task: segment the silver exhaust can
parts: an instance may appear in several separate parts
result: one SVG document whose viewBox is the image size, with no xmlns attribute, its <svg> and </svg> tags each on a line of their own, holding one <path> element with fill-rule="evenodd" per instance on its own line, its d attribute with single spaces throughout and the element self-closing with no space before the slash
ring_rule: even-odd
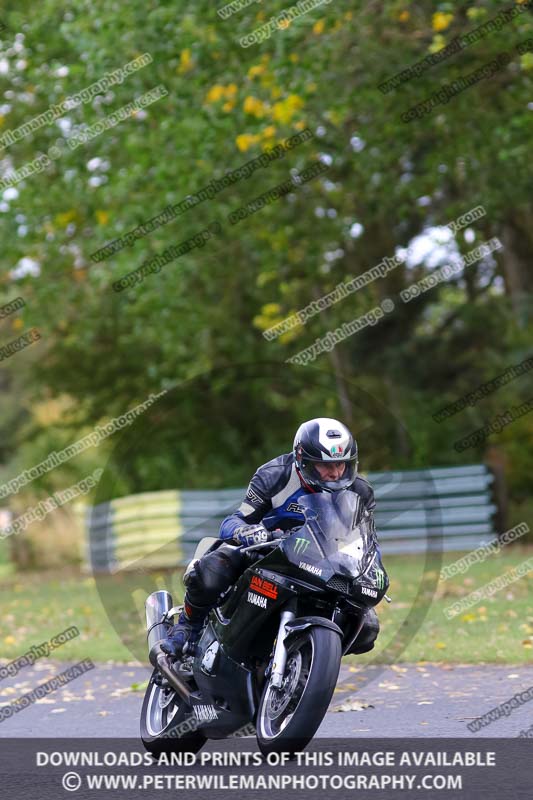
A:
<svg viewBox="0 0 533 800">
<path fill-rule="evenodd" d="M 145 602 L 147 634 L 149 659 L 153 666 L 157 666 L 156 654 L 156 647 L 163 639 L 167 638 L 169 631 L 172 626 L 171 622 L 167 620 L 163 622 L 163 618 L 173 606 L 171 595 L 165 590 L 160 590 L 149 595 Z"/>
</svg>

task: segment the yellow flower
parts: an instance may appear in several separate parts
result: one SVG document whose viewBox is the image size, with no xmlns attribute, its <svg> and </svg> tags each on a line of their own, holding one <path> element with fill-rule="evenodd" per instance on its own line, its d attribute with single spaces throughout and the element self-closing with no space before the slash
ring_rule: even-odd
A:
<svg viewBox="0 0 533 800">
<path fill-rule="evenodd" d="M 205 102 L 210 103 L 214 103 L 219 101 L 224 96 L 225 92 L 225 88 L 221 85 L 214 85 L 208 92 L 205 99 Z"/>
<path fill-rule="evenodd" d="M 297 63 L 299 60 L 299 58 L 298 54 L 295 53 L 291 53 L 289 57 L 289 60 L 293 63 Z"/>
<path fill-rule="evenodd" d="M 24 327 L 24 323 L 22 319 L 18 318 L 12 321 L 12 329 L 15 330 L 19 330 Z"/>
<path fill-rule="evenodd" d="M 437 32 L 442 31 L 447 29 L 454 18 L 454 14 L 448 13 L 437 12 L 433 14 L 432 21 L 433 30 Z"/>
<path fill-rule="evenodd" d="M 285 344 L 290 342 L 294 339 L 299 337 L 300 332 L 296 329 L 300 326 L 297 326 L 296 328 L 285 332 L 278 337 L 279 344 Z"/>
<path fill-rule="evenodd" d="M 11 645 L 16 643 L 16 639 L 11 635 L 9 635 L 4 638 L 4 643 L 7 645 Z"/>
<path fill-rule="evenodd" d="M 235 96 L 238 88 L 235 83 L 225 86 L 217 84 L 212 87 L 208 92 L 205 99 L 205 102 L 210 103 L 218 102 L 220 99 L 225 98 L 228 100 L 232 100 Z"/>
<path fill-rule="evenodd" d="M 275 83 L 275 79 L 273 75 L 270 73 L 266 73 L 261 76 L 260 84 L 263 87 L 267 88 L 271 86 Z"/>
<path fill-rule="evenodd" d="M 428 49 L 429 53 L 435 53 L 441 50 L 445 45 L 445 38 L 440 34 L 436 34 L 433 38 L 431 45 Z"/>
<path fill-rule="evenodd" d="M 99 210 L 96 211 L 96 217 L 99 225 L 104 225 L 108 222 L 109 218 L 109 214 L 105 211 Z"/>
<path fill-rule="evenodd" d="M 281 314 L 281 306 L 276 303 L 269 303 L 262 306 L 261 313 L 266 316 L 271 317 Z"/>
<path fill-rule="evenodd" d="M 306 126 L 306 124 L 303 120 L 299 120 L 301 121 L 296 122 L 294 126 L 295 129 L 299 131 L 303 130 Z"/>
<path fill-rule="evenodd" d="M 287 29 L 290 25 L 291 24 L 291 20 L 285 19 L 278 21 L 278 28 L 283 30 Z"/>
<path fill-rule="evenodd" d="M 313 33 L 317 35 L 321 35 L 324 30 L 325 26 L 325 21 L 323 19 L 316 21 L 313 27 Z"/>
<path fill-rule="evenodd" d="M 328 120 L 332 122 L 333 125 L 339 125 L 341 121 L 342 117 L 341 113 L 338 111 L 332 109 L 325 112 L 325 116 Z"/>
<path fill-rule="evenodd" d="M 274 104 L 272 111 L 274 120 L 281 123 L 288 123 L 297 111 L 303 107 L 304 101 L 297 95 L 291 94 L 283 101 Z"/>
<path fill-rule="evenodd" d="M 248 78 L 251 79 L 263 73 L 265 69 L 265 65 L 254 65 L 248 70 L 247 75 Z"/>
<path fill-rule="evenodd" d="M 279 87 L 274 86 L 271 90 L 271 95 L 272 99 L 278 99 L 282 94 L 283 93 L 281 88 Z"/>
<path fill-rule="evenodd" d="M 405 10 L 400 13 L 398 17 L 399 21 L 404 22 L 406 22 L 410 17 L 410 12 L 406 10 Z"/>
<path fill-rule="evenodd" d="M 225 112 L 229 112 L 233 109 L 235 105 L 235 101 L 228 101 L 223 104 L 222 109 Z"/>
<path fill-rule="evenodd" d="M 275 126 L 270 125 L 265 128 L 262 134 L 263 138 L 270 138 L 276 135 L 276 130 Z"/>
<path fill-rule="evenodd" d="M 263 102 L 257 98 L 251 96 L 245 97 L 243 108 L 246 113 L 252 115 L 258 118 L 262 118 L 265 114 L 265 107 Z"/>
<path fill-rule="evenodd" d="M 259 136 L 251 134 L 240 134 L 235 140 L 238 148 L 241 152 L 245 152 L 250 149 L 251 146 L 259 141 Z"/>
<path fill-rule="evenodd" d="M 533 69 L 533 53 L 529 52 L 520 56 L 520 63 L 522 70 L 527 71 Z"/>
<path fill-rule="evenodd" d="M 178 74 L 183 74 L 189 71 L 193 68 L 193 64 L 191 56 L 191 51 L 188 47 L 181 52 L 180 57 L 180 63 L 178 69 Z"/>
<path fill-rule="evenodd" d="M 77 215 L 76 210 L 72 209 L 64 213 L 57 214 L 55 218 L 56 223 L 61 227 L 65 227 L 71 222 L 76 219 Z"/>
</svg>

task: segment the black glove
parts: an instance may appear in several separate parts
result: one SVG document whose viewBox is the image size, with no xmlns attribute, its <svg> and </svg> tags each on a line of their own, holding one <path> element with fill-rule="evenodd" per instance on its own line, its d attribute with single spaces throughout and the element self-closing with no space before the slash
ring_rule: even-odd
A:
<svg viewBox="0 0 533 800">
<path fill-rule="evenodd" d="M 244 525 L 237 528 L 234 532 L 232 537 L 234 542 L 239 545 L 250 546 L 271 541 L 274 537 L 272 532 L 267 530 L 260 522 L 259 524 L 249 525 Z"/>
</svg>

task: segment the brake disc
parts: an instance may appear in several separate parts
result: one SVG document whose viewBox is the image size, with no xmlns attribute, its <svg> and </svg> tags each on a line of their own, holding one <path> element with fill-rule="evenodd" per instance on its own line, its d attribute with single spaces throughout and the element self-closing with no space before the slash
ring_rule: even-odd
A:
<svg viewBox="0 0 533 800">
<path fill-rule="evenodd" d="M 297 685 L 301 673 L 302 661 L 302 657 L 300 651 L 295 651 L 289 658 L 286 669 L 286 674 L 284 678 L 280 689 L 272 688 L 269 699 L 268 714 L 271 719 L 275 719 L 281 715 L 287 707 L 292 698 L 295 689 Z"/>
</svg>

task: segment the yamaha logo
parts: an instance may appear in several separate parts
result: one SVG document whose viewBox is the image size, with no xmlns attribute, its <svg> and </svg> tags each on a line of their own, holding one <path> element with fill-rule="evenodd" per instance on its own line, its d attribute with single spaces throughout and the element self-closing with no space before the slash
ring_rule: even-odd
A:
<svg viewBox="0 0 533 800">
<path fill-rule="evenodd" d="M 256 594 L 252 592 L 248 592 L 247 597 L 248 602 L 257 606 L 266 610 L 267 606 L 267 598 Z"/>
<path fill-rule="evenodd" d="M 194 714 L 197 720 L 204 722 L 212 721 L 218 718 L 218 714 L 215 708 L 211 705 L 194 705 L 193 708 Z"/>
<path fill-rule="evenodd" d="M 310 564 L 306 562 L 300 561 L 299 563 L 299 567 L 315 575 L 320 576 L 322 575 L 322 569 Z"/>
</svg>

